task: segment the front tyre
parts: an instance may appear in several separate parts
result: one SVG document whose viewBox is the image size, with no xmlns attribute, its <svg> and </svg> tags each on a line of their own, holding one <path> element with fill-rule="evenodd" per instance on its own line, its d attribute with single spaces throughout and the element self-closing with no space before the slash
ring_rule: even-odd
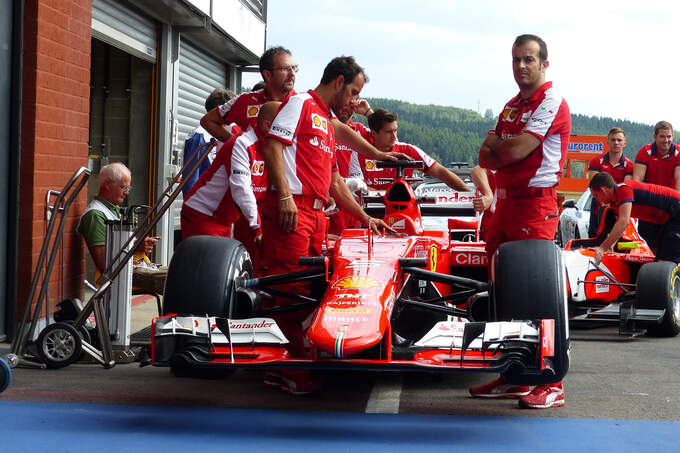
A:
<svg viewBox="0 0 680 453">
<path fill-rule="evenodd" d="M 645 323 L 644 326 L 647 330 L 647 335 L 662 337 L 674 337 L 680 333 L 680 277 L 677 264 L 670 262 L 654 262 L 645 264 L 641 267 L 637 277 L 636 304 L 636 309 L 665 309 L 665 313 L 661 323 Z"/>
<path fill-rule="evenodd" d="M 525 385 L 544 385 L 560 381 L 567 373 L 569 366 L 569 340 L 567 306 L 566 272 L 560 249 L 550 240 L 523 240 L 509 242 L 502 244 L 494 257 L 492 272 L 492 284 L 496 318 L 498 321 L 554 319 L 555 338 L 554 345 L 555 356 L 546 360 L 551 360 L 552 374 L 538 371 L 515 368 L 510 369 L 502 375 L 510 383 Z"/>
<path fill-rule="evenodd" d="M 234 313 L 234 304 L 238 277 L 249 278 L 253 272 L 252 261 L 244 246 L 238 241 L 228 238 L 213 236 L 192 236 L 182 241 L 176 250 L 169 265 L 164 297 L 163 308 L 164 314 L 175 313 L 180 315 L 215 316 L 234 318 L 243 315 L 247 317 L 248 313 Z"/>
</svg>

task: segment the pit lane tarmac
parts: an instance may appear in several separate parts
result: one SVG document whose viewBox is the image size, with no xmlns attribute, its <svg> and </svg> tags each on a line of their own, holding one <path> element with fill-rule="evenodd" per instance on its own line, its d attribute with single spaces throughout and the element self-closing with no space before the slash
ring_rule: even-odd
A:
<svg viewBox="0 0 680 453">
<path fill-rule="evenodd" d="M 390 445 L 390 450 L 404 449 L 420 439 L 419 449 L 434 450 L 446 447 L 468 451 L 497 446 L 501 440 L 505 450 L 518 446 L 552 450 L 558 440 L 562 450 L 624 446 L 623 450 L 635 449 L 669 451 L 680 431 L 680 377 L 680 338 L 638 338 L 622 342 L 613 328 L 594 331 L 572 331 L 572 362 L 565 381 L 566 406 L 547 410 L 520 410 L 514 400 L 479 400 L 468 397 L 467 387 L 486 382 L 496 376 L 485 374 L 447 375 L 330 372 L 322 374 L 323 392 L 311 397 L 294 397 L 262 385 L 263 372 L 239 371 L 225 379 L 176 378 L 166 368 L 140 367 L 136 364 L 119 365 L 109 370 L 93 364 L 77 364 L 58 370 L 14 369 L 11 386 L 0 395 L 0 433 L 12 442 L 5 451 L 91 451 L 92 443 L 82 441 L 92 435 L 106 435 L 108 440 L 102 451 L 158 451 L 172 439 L 178 451 L 181 445 L 207 445 L 215 439 L 255 446 L 256 451 L 276 445 L 283 451 L 314 446 L 326 440 L 331 450 L 358 451 Z M 41 438 L 56 442 L 39 448 L 34 443 Z M 115 448 L 119 437 L 130 441 L 126 448 Z M 596 335 L 601 341 L 585 341 Z"/>
</svg>

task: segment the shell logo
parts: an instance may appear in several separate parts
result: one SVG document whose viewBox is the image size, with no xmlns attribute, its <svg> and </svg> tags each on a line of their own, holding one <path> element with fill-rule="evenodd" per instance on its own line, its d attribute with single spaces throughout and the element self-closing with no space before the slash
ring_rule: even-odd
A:
<svg viewBox="0 0 680 453">
<path fill-rule="evenodd" d="M 312 117 L 312 127 L 316 129 L 320 129 L 326 133 L 328 132 L 327 125 L 327 119 L 313 112 Z"/>
<path fill-rule="evenodd" d="M 380 286 L 378 281 L 374 278 L 363 276 L 357 277 L 346 277 L 342 279 L 335 283 L 334 287 L 342 289 L 346 289 L 369 288 L 376 287 Z"/>
<path fill-rule="evenodd" d="M 378 169 L 375 160 L 366 160 L 365 163 L 365 167 L 367 171 L 374 171 Z"/>
<path fill-rule="evenodd" d="M 257 117 L 259 113 L 260 106 L 258 105 L 252 105 L 247 107 L 247 116 L 248 118 Z"/>
</svg>

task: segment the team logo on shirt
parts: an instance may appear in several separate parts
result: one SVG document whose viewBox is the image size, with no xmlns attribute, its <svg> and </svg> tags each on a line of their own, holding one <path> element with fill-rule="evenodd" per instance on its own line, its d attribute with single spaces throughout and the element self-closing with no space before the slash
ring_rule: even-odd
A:
<svg viewBox="0 0 680 453">
<path fill-rule="evenodd" d="M 261 105 L 251 105 L 247 106 L 246 114 L 247 118 L 251 118 L 256 117 L 258 116 Z"/>
<path fill-rule="evenodd" d="M 324 133 L 328 133 L 328 123 L 327 119 L 322 116 L 315 113 L 312 113 L 312 127 L 316 129 L 322 130 Z"/>
<path fill-rule="evenodd" d="M 253 162 L 251 169 L 251 174 L 254 176 L 260 176 L 264 174 L 264 170 L 265 166 L 264 161 L 256 161 L 258 160 L 254 161 Z"/>
<path fill-rule="evenodd" d="M 529 111 L 523 113 L 521 118 L 521 122 L 527 122 L 530 118 L 532 113 L 533 113 L 530 109 Z"/>
<path fill-rule="evenodd" d="M 518 112 L 518 108 L 514 107 L 506 107 L 501 114 L 501 117 L 503 121 L 507 121 L 512 122 L 516 119 Z"/>
<path fill-rule="evenodd" d="M 375 160 L 366 160 L 365 163 L 365 169 L 368 171 L 376 171 L 380 170 L 377 166 Z"/>
<path fill-rule="evenodd" d="M 317 137 L 315 135 L 313 138 L 309 140 L 309 143 L 313 146 L 315 147 L 319 146 L 319 142 Z"/>
</svg>

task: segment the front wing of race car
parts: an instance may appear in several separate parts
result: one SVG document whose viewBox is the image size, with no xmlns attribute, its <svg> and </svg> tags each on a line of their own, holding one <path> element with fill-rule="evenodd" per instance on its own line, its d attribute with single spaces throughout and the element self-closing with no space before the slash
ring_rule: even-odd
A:
<svg viewBox="0 0 680 453">
<path fill-rule="evenodd" d="M 258 318 L 231 320 L 225 318 L 170 315 L 153 319 L 152 328 L 152 364 L 156 366 L 173 366 L 197 368 L 277 368 L 395 370 L 456 372 L 473 371 L 505 372 L 510 369 L 549 376 L 552 372 L 550 359 L 555 353 L 554 319 L 518 322 L 476 322 L 440 321 L 417 342 L 408 347 L 393 346 L 388 340 L 383 358 L 343 358 L 315 352 L 312 344 L 310 348 L 312 359 L 291 358 L 285 347 L 288 341 L 276 322 L 270 318 Z"/>
</svg>

